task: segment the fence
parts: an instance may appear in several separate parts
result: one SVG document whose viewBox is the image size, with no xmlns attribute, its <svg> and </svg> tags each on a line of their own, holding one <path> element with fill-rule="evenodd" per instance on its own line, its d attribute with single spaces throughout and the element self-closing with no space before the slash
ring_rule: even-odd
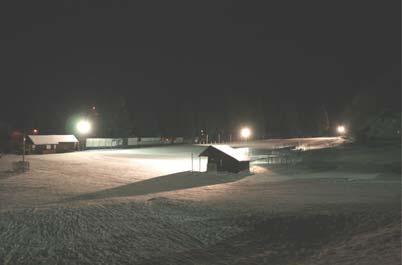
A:
<svg viewBox="0 0 402 265">
<path fill-rule="evenodd" d="M 294 147 L 287 147 L 283 148 L 275 149 L 269 151 L 268 154 L 260 155 L 255 155 L 251 156 L 252 160 L 252 162 L 257 163 L 273 165 L 293 165 L 301 162 L 302 160 L 301 151 L 299 150 L 295 150 Z"/>
</svg>

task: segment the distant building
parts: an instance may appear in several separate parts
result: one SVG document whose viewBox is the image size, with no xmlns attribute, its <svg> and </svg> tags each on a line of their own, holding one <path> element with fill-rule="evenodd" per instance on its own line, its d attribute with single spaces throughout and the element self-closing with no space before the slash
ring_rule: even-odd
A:
<svg viewBox="0 0 402 265">
<path fill-rule="evenodd" d="M 85 147 L 88 149 L 92 149 L 111 148 L 121 148 L 123 145 L 124 139 L 122 138 L 87 138 L 86 141 Z"/>
<path fill-rule="evenodd" d="M 26 153 L 35 153 L 40 154 L 68 152 L 74 151 L 78 149 L 79 140 L 73 135 L 28 135 L 26 139 Z"/>
<path fill-rule="evenodd" d="M 184 137 L 172 137 L 168 138 L 164 137 L 131 137 L 127 138 L 86 138 L 86 149 L 93 149 L 116 148 L 129 148 L 151 146 L 157 146 L 171 144 L 184 144 Z"/>
<path fill-rule="evenodd" d="M 207 171 L 223 171 L 228 172 L 237 173 L 241 171 L 248 171 L 250 166 L 250 159 L 245 155 L 230 147 L 226 145 L 211 145 L 204 150 L 199 156 L 202 157 L 208 157 Z"/>
</svg>

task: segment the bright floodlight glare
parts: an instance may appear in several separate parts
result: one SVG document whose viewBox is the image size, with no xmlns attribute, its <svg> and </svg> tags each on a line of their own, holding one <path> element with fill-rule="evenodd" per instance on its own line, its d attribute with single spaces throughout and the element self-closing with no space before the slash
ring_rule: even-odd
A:
<svg viewBox="0 0 402 265">
<path fill-rule="evenodd" d="M 89 133 L 91 129 L 91 125 L 88 121 L 84 120 L 82 120 L 78 122 L 76 127 L 78 132 L 81 134 L 85 134 Z"/>
<path fill-rule="evenodd" d="M 242 128 L 241 131 L 241 136 L 246 139 L 250 137 L 251 133 L 251 130 L 249 128 L 245 127 L 246 128 Z"/>
<path fill-rule="evenodd" d="M 347 131 L 346 130 L 345 126 L 341 125 L 337 127 L 337 131 L 339 134 L 343 134 Z"/>
</svg>

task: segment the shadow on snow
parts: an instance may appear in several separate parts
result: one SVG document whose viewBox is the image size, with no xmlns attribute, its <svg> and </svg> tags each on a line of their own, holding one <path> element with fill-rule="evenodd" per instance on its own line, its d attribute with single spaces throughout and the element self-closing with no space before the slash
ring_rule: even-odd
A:
<svg viewBox="0 0 402 265">
<path fill-rule="evenodd" d="M 103 199 L 117 197 L 139 196 L 142 195 L 186 189 L 206 186 L 219 184 L 235 182 L 252 174 L 248 172 L 242 172 L 237 174 L 227 173 L 218 173 L 196 172 L 185 171 L 153 178 L 124 185 L 113 188 L 91 193 L 81 195 L 64 200 L 67 201 L 88 200 L 99 199 Z"/>
</svg>

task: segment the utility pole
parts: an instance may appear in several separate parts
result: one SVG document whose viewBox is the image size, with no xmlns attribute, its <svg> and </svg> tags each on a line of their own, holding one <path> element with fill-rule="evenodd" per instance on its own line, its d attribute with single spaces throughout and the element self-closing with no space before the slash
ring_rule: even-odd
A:
<svg viewBox="0 0 402 265">
<path fill-rule="evenodd" d="M 26 134 L 25 129 L 22 134 L 22 161 L 19 161 L 15 163 L 15 170 L 21 170 L 24 172 L 27 170 L 25 169 L 29 169 L 29 162 L 25 161 L 26 142 Z"/>
<path fill-rule="evenodd" d="M 22 150 L 22 160 L 24 164 L 25 162 L 25 149 L 26 139 L 26 135 L 24 131 L 23 133 L 23 137 L 22 141 L 23 139 Z"/>
</svg>

